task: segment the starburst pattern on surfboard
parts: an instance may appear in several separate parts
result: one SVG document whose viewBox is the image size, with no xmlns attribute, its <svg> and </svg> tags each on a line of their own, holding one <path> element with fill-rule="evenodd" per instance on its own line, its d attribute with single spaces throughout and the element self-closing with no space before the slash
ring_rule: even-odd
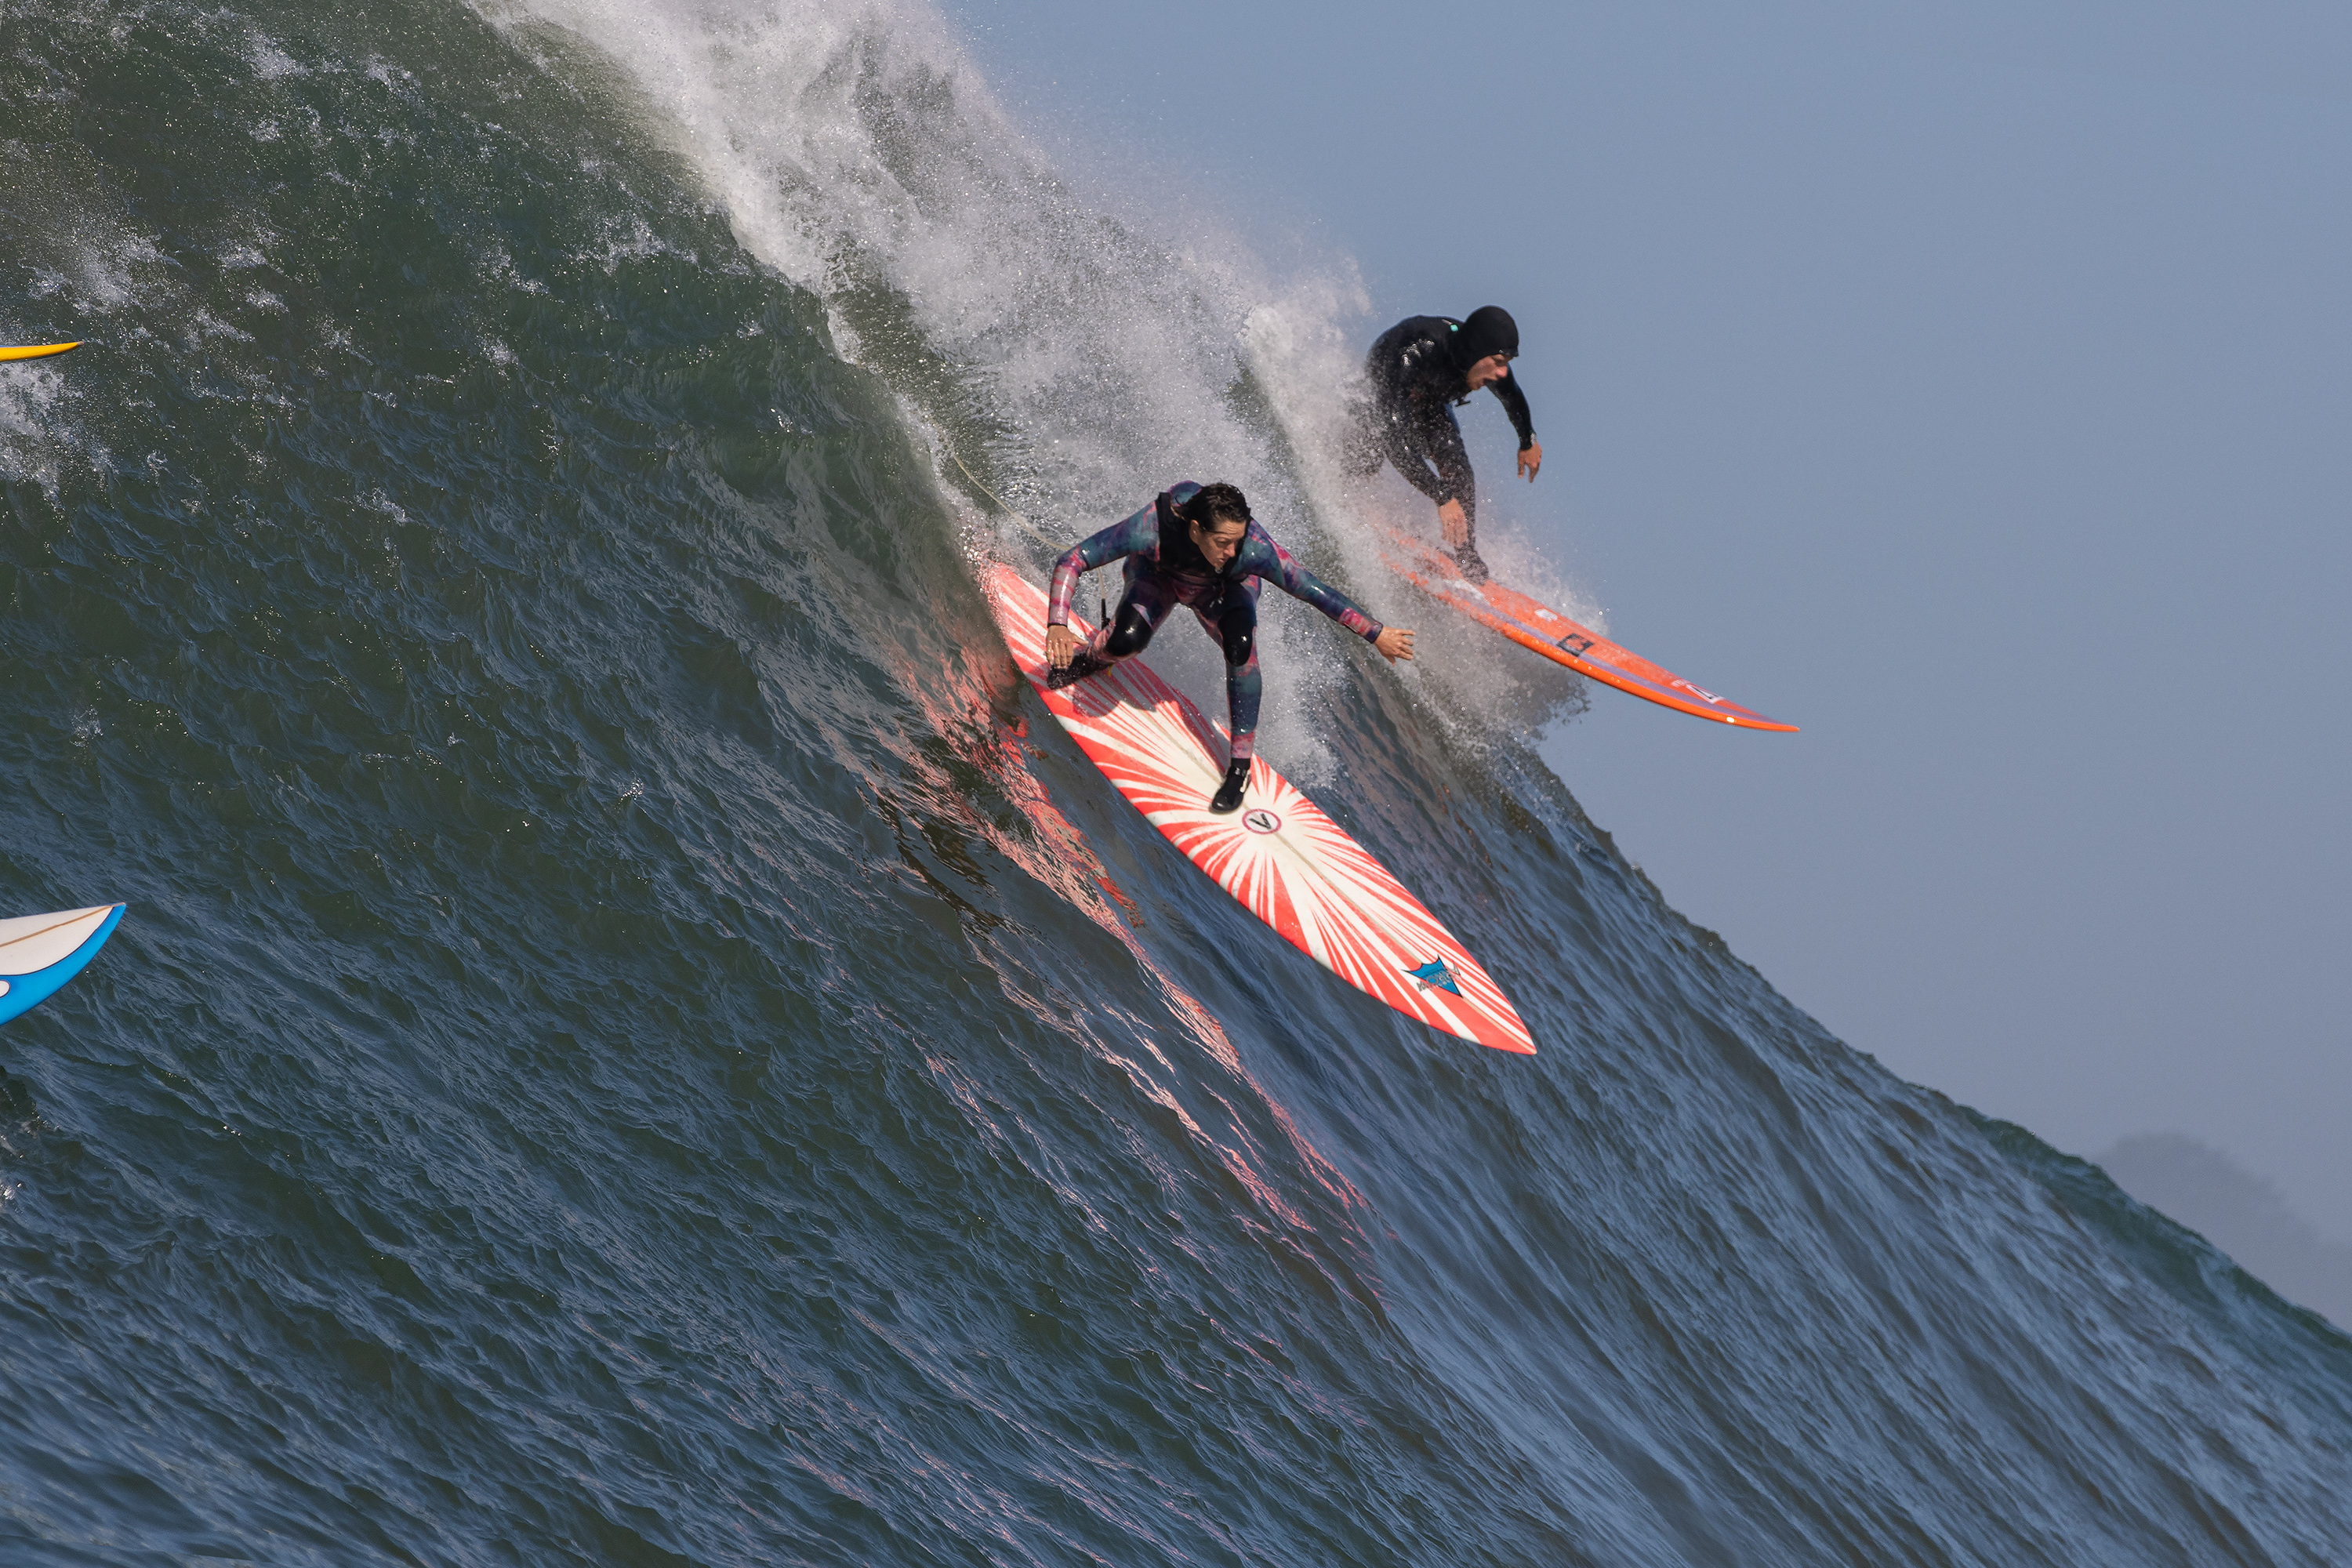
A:
<svg viewBox="0 0 2352 1568">
<path fill-rule="evenodd" d="M 1479 963 L 1394 877 L 1261 757 L 1255 761 L 1243 810 L 1230 816 L 1212 814 L 1205 805 L 1222 779 L 1226 742 L 1193 704 L 1137 658 L 1058 692 L 1045 689 L 1045 595 L 1011 568 L 998 563 L 985 569 L 984 584 L 1013 658 L 1045 705 L 1111 782 L 1171 843 L 1278 934 L 1349 984 L 1438 1030 L 1499 1049 L 1531 1054 L 1536 1047 L 1516 1010 Z M 1084 637 L 1088 629 L 1074 616 L 1073 629 Z"/>
</svg>

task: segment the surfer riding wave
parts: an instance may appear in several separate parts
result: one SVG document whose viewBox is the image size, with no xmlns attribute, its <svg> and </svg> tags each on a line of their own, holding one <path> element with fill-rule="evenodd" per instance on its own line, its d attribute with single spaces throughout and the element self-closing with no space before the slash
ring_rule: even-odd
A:
<svg viewBox="0 0 2352 1568">
<path fill-rule="evenodd" d="M 1228 769 L 1209 809 L 1223 814 L 1239 808 L 1250 769 L 1264 686 L 1255 647 L 1256 602 L 1265 580 L 1314 606 L 1369 642 L 1389 661 L 1412 658 L 1413 632 L 1384 626 L 1299 564 L 1252 518 L 1242 490 L 1223 482 L 1202 486 L 1187 481 L 1175 485 L 1132 515 L 1074 546 L 1056 563 L 1049 593 L 1045 649 L 1052 672 L 1046 685 L 1057 690 L 1142 651 L 1179 604 L 1192 608 L 1205 631 L 1221 642 L 1226 664 L 1231 744 Z M 1126 590 L 1108 623 L 1083 643 L 1067 626 L 1075 587 L 1082 573 L 1124 557 Z"/>
<path fill-rule="evenodd" d="M 1528 404 L 1510 365 L 1520 351 L 1517 321 L 1503 308 L 1486 305 L 1459 322 L 1444 317 L 1411 317 L 1381 334 L 1366 355 L 1367 399 L 1358 405 L 1347 467 L 1358 479 L 1369 479 L 1385 461 L 1438 506 L 1442 533 L 1462 572 L 1473 584 L 1483 584 L 1489 574 L 1475 543 L 1475 483 L 1454 407 L 1483 387 L 1501 401 L 1519 441 L 1516 469 L 1532 482 L 1542 465 L 1542 447 L 1535 439 Z"/>
</svg>

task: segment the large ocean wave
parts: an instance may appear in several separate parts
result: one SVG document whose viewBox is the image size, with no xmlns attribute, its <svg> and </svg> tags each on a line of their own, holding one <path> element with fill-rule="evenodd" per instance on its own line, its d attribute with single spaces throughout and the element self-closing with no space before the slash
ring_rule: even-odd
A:
<svg viewBox="0 0 2352 1568">
<path fill-rule="evenodd" d="M 32 1563 L 2335 1563 L 2352 1556 L 2352 1344 L 2080 1163 L 1891 1076 L 1801 1015 L 1623 860 L 1523 742 L 1582 696 L 1383 579 L 1323 461 L 1367 306 L 1348 261 L 1278 273 L 1235 225 L 1064 178 L 919 5 L 103 6 L 17 5 L 0 61 L 0 339 L 90 338 L 68 360 L 0 368 L 4 913 L 129 899 L 132 913 L 96 967 L 0 1037 L 0 1558 Z M 1010 668 L 973 582 L 977 559 L 1044 560 L 995 498 L 1066 540 L 1183 478 L 1235 479 L 1311 564 L 1424 631 L 1428 666 L 1392 672 L 1298 607 L 1270 609 L 1266 748 L 1458 932 L 1520 1005 L 1542 1054 L 1511 1058 L 1428 1033 L 1329 980 L 1181 862 L 1054 729 Z M 1214 651 L 1174 627 L 1154 660 L 1209 694 Z"/>
</svg>

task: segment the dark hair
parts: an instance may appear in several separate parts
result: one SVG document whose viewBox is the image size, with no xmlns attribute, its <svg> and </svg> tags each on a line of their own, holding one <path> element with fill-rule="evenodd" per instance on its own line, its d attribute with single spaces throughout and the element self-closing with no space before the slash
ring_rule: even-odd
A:
<svg viewBox="0 0 2352 1568">
<path fill-rule="evenodd" d="M 1204 485 L 1179 510 L 1188 522 L 1204 529 L 1213 529 L 1217 522 L 1240 522 L 1245 525 L 1253 521 L 1245 497 L 1238 487 L 1220 481 Z"/>
</svg>

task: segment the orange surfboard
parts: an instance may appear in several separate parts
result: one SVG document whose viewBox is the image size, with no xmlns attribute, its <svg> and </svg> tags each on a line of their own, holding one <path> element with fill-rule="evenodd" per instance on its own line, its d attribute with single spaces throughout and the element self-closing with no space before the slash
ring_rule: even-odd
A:
<svg viewBox="0 0 2352 1568">
<path fill-rule="evenodd" d="M 1775 721 L 1708 690 L 1606 639 L 1535 599 L 1490 578 L 1484 585 L 1470 583 L 1449 556 L 1425 542 L 1383 529 L 1380 535 L 1383 560 L 1390 568 L 1442 601 L 1517 643 L 1593 679 L 1675 710 L 1743 729 L 1795 733 L 1799 726 Z"/>
<path fill-rule="evenodd" d="M 58 343 L 16 346 L 0 346 L 0 362 L 25 360 L 47 357 L 68 352 L 79 346 L 79 341 Z"/>
</svg>

